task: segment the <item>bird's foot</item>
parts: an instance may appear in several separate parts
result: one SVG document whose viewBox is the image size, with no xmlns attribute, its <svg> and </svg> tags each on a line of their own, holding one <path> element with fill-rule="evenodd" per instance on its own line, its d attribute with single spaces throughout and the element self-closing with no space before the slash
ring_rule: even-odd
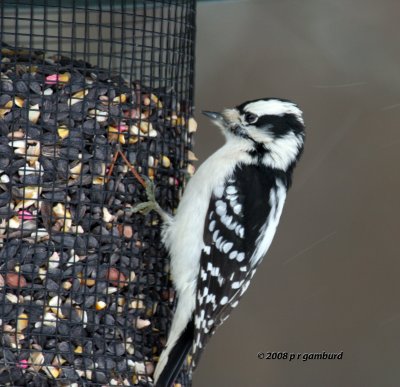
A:
<svg viewBox="0 0 400 387">
<path fill-rule="evenodd" d="M 135 213 L 140 212 L 145 215 L 149 214 L 151 211 L 155 211 L 159 214 L 163 221 L 167 221 L 170 220 L 170 215 L 165 212 L 161 207 L 156 200 L 155 195 L 155 185 L 152 180 L 145 176 L 142 177 L 146 183 L 146 187 L 145 188 L 148 201 L 137 204 L 131 209 Z"/>
</svg>

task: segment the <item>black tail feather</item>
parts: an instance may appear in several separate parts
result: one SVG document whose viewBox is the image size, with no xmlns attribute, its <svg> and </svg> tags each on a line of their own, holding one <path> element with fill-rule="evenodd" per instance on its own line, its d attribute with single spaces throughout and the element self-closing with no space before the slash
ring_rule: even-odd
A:
<svg viewBox="0 0 400 387">
<path fill-rule="evenodd" d="M 187 325 L 185 330 L 179 338 L 174 347 L 169 354 L 168 360 L 166 365 L 159 377 L 154 387 L 170 387 L 174 382 L 177 377 L 190 350 L 192 348 L 194 336 L 194 325 L 193 320 Z"/>
</svg>

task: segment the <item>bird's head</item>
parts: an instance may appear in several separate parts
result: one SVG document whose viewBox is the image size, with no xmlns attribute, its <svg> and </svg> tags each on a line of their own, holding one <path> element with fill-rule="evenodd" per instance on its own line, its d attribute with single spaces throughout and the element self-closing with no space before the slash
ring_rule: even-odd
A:
<svg viewBox="0 0 400 387">
<path fill-rule="evenodd" d="M 288 100 L 273 98 L 267 98 L 249 101 L 230 109 L 225 109 L 220 113 L 205 111 L 203 113 L 210 118 L 217 126 L 221 128 L 228 141 L 233 140 L 244 140 L 250 148 L 253 155 L 269 166 L 279 169 L 285 170 L 298 159 L 303 149 L 305 133 L 302 112 L 295 103 Z"/>
</svg>

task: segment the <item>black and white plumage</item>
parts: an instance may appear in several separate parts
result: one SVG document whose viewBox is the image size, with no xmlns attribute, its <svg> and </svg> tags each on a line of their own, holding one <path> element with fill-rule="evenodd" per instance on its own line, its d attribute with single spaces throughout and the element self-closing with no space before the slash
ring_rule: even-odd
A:
<svg viewBox="0 0 400 387">
<path fill-rule="evenodd" d="M 163 240 L 171 256 L 171 274 L 177 293 L 178 301 L 166 346 L 160 357 L 154 376 L 155 385 L 159 387 L 169 387 L 178 373 L 187 354 L 192 354 L 191 368 L 195 368 L 206 343 L 219 325 L 225 321 L 249 285 L 257 267 L 266 253 L 272 241 L 280 218 L 294 168 L 303 150 L 304 138 L 304 124 L 301 110 L 291 101 L 271 98 L 250 101 L 221 113 L 205 112 L 223 132 L 227 143 L 205 161 L 190 180 L 174 217 L 169 216 L 156 206 L 164 221 Z"/>
</svg>

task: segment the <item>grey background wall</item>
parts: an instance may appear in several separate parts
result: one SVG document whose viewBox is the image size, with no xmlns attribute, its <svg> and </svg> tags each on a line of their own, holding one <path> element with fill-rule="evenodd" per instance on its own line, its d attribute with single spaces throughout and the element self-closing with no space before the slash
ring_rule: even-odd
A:
<svg viewBox="0 0 400 387">
<path fill-rule="evenodd" d="M 199 113 L 202 108 L 209 110 L 232 106 L 248 99 L 271 96 L 293 99 L 303 108 L 308 129 L 305 154 L 295 173 L 295 178 L 277 235 L 269 252 L 246 295 L 233 315 L 212 339 L 194 377 L 194 387 L 222 386 L 325 387 L 347 386 L 358 387 L 398 387 L 400 379 L 399 354 L 400 328 L 399 276 L 400 272 L 399 235 L 400 161 L 400 62 L 398 17 L 400 13 L 400 3 L 396 0 L 302 0 L 251 1 L 198 3 L 197 88 L 196 103 L 198 111 L 197 155 L 202 161 L 223 143 L 222 136 Z M 311 360 L 307 361 L 257 360 L 258 351 L 324 352 L 343 352 L 343 360 Z"/>
</svg>

